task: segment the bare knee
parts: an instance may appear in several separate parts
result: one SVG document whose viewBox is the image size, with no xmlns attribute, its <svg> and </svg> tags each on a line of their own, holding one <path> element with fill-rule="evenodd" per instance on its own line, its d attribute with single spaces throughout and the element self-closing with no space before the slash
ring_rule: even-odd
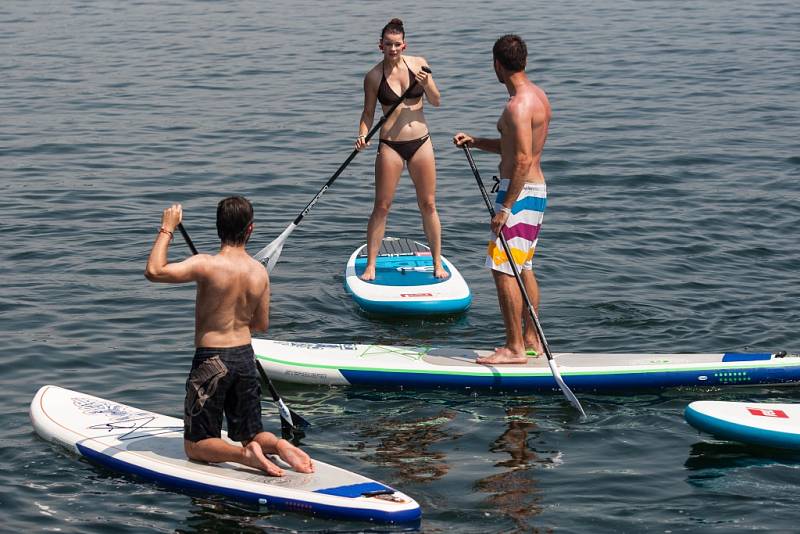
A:
<svg viewBox="0 0 800 534">
<path fill-rule="evenodd" d="M 391 202 L 376 202 L 373 208 L 371 217 L 375 220 L 383 220 L 387 219 L 391 206 Z"/>
<path fill-rule="evenodd" d="M 199 449 L 198 443 L 184 439 L 184 450 L 187 457 L 192 460 L 199 461 L 203 461 L 203 459 Z"/>
<path fill-rule="evenodd" d="M 424 215 L 430 215 L 432 216 L 437 214 L 435 199 L 431 198 L 429 199 L 423 199 L 418 201 L 418 205 L 421 213 Z"/>
</svg>

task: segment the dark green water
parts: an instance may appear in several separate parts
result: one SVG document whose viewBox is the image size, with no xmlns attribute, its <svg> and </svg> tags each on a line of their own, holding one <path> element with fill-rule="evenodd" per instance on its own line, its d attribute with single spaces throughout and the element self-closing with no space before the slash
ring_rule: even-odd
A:
<svg viewBox="0 0 800 534">
<path fill-rule="evenodd" d="M 185 223 L 201 250 L 214 248 L 213 208 L 222 196 L 245 193 L 257 207 L 252 252 L 276 238 L 350 152 L 362 101 L 361 78 L 380 57 L 376 45 L 379 29 L 393 15 L 406 20 L 410 53 L 428 58 L 443 95 L 442 108 L 426 110 L 437 154 L 439 210 L 444 228 L 444 252 L 461 270 L 474 292 L 474 304 L 466 315 L 448 320 L 381 321 L 361 315 L 342 290 L 345 258 L 362 242 L 371 205 L 373 152 L 359 156 L 292 235 L 274 272 L 270 338 L 322 342 L 427 343 L 485 349 L 502 342 L 502 326 L 490 276 L 482 267 L 488 219 L 463 154 L 448 142 L 457 129 L 489 136 L 507 95 L 491 70 L 491 45 L 498 35 L 516 31 L 529 41 L 529 73 L 548 93 L 555 111 L 544 159 L 550 197 L 535 267 L 542 287 L 542 323 L 554 351 L 696 352 L 799 350 L 800 114 L 797 103 L 800 12 L 793 2 L 505 2 L 415 2 L 392 6 L 346 2 L 177 2 L 7 2 L 0 6 L 0 217 L 4 245 L 0 254 L 0 316 L 4 338 L 0 361 L 0 508 L 7 531 L 112 532 L 357 531 L 371 526 L 244 509 L 234 503 L 176 493 L 98 469 L 37 438 L 28 420 L 27 406 L 39 386 L 52 383 L 171 415 L 179 415 L 192 348 L 193 288 L 149 285 L 141 274 L 164 207 L 177 200 L 185 206 Z M 795 389 L 668 390 L 620 397 L 580 395 L 589 420 L 581 423 L 562 397 L 281 386 L 291 405 L 315 424 L 303 442 L 313 456 L 397 486 L 421 502 L 424 532 L 590 532 L 795 531 L 800 515 L 795 499 L 800 481 L 800 457 L 773 455 L 699 435 L 683 422 L 682 410 L 692 399 L 795 401 Z M 410 181 L 404 176 L 389 221 L 390 235 L 423 236 Z M 475 153 L 485 178 L 494 173 L 496 157 Z M 171 258 L 188 254 L 176 239 Z M 277 429 L 277 418 L 270 408 L 266 421 Z"/>
</svg>

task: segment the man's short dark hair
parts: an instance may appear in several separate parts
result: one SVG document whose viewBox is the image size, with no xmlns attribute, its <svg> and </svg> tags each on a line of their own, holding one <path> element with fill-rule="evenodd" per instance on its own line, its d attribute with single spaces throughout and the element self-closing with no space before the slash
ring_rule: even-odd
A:
<svg viewBox="0 0 800 534">
<path fill-rule="evenodd" d="M 519 72 L 525 70 L 527 59 L 527 47 L 523 39 L 517 35 L 511 34 L 507 34 L 498 39 L 493 46 L 493 57 L 507 70 L 513 72 Z"/>
<path fill-rule="evenodd" d="M 242 245 L 246 242 L 248 226 L 253 222 L 253 210 L 252 205 L 249 200 L 241 196 L 231 196 L 220 201 L 217 208 L 216 223 L 218 235 L 222 244 L 233 245 Z"/>
</svg>

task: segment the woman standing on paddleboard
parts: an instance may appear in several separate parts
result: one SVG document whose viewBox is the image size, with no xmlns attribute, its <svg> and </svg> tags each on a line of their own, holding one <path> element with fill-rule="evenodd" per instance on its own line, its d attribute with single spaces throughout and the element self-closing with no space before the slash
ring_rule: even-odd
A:
<svg viewBox="0 0 800 534">
<path fill-rule="evenodd" d="M 402 55 L 407 45 L 402 21 L 394 18 L 383 28 L 379 45 L 384 58 L 366 74 L 364 81 L 364 106 L 359 125 L 359 135 L 354 146 L 359 151 L 369 145 L 364 140 L 373 122 L 376 102 L 380 101 L 384 113 L 399 100 L 412 83 L 416 83 L 405 100 L 386 121 L 380 132 L 380 142 L 375 164 L 375 200 L 367 231 L 367 264 L 361 279 L 374 280 L 376 260 L 384 234 L 389 211 L 403 169 L 406 165 L 416 190 L 417 201 L 422 217 L 424 230 L 432 256 L 435 278 L 445 278 L 449 275 L 441 263 L 441 227 L 435 203 L 436 169 L 432 144 L 423 111 L 423 94 L 434 107 L 440 105 L 440 94 L 430 74 L 421 69 L 428 66 L 425 58 Z"/>
</svg>

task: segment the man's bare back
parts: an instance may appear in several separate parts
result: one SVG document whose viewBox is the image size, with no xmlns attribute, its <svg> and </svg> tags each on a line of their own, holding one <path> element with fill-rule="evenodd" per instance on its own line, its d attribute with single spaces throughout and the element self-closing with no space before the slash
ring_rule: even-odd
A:
<svg viewBox="0 0 800 534">
<path fill-rule="evenodd" d="M 182 217 L 182 207 L 177 203 L 163 211 L 161 226 L 148 259 L 145 276 L 153 282 L 178 283 L 197 282 L 195 339 L 196 349 L 188 381 L 184 412 L 184 449 L 190 459 L 212 463 L 233 461 L 259 469 L 271 476 L 282 476 L 285 472 L 267 458 L 267 454 L 277 454 L 297 472 L 310 473 L 314 471 L 313 462 L 307 454 L 289 442 L 263 430 L 261 422 L 260 399 L 255 357 L 251 345 L 251 331 L 266 331 L 268 324 L 269 296 L 269 282 L 266 268 L 247 254 L 245 245 L 253 229 L 252 205 L 242 197 L 229 197 L 218 204 L 217 227 L 221 242 L 220 251 L 215 255 L 195 255 L 181 262 L 169 263 L 166 258 L 169 244 Z M 227 416 L 229 438 L 241 442 L 239 447 L 221 439 L 223 414 Z M 227 402 L 229 391 L 238 400 L 231 404 Z"/>
<path fill-rule="evenodd" d="M 263 265 L 251 257 L 242 248 L 223 247 L 218 254 L 196 256 L 198 265 L 194 269 L 197 274 L 197 304 L 195 314 L 195 346 L 200 347 L 230 347 L 243 345 L 251 342 L 251 331 L 266 331 L 268 326 L 269 284 L 267 272 Z"/>
<path fill-rule="evenodd" d="M 266 331 L 268 326 L 269 294 L 269 283 L 267 271 L 262 264 L 252 258 L 242 246 L 221 245 L 220 251 L 215 255 L 199 254 L 177 263 L 167 263 L 167 241 L 157 242 L 149 258 L 146 270 L 146 277 L 153 282 L 184 283 L 193 281 L 197 283 L 197 293 L 195 313 L 195 346 L 224 348 L 245 345 L 251 343 L 251 331 Z M 170 228 L 174 228 L 181 216 L 180 206 L 174 206 L 164 211 Z"/>
<path fill-rule="evenodd" d="M 549 101 L 544 91 L 525 77 L 524 82 L 514 86 L 514 92 L 510 97 L 496 125 L 500 134 L 500 150 L 501 160 L 499 166 L 500 177 L 515 178 L 515 168 L 519 163 L 520 152 L 530 157 L 529 168 L 523 174 L 524 181 L 537 183 L 544 182 L 544 176 L 541 169 L 541 158 L 548 132 L 548 128 L 552 113 Z"/>
</svg>

